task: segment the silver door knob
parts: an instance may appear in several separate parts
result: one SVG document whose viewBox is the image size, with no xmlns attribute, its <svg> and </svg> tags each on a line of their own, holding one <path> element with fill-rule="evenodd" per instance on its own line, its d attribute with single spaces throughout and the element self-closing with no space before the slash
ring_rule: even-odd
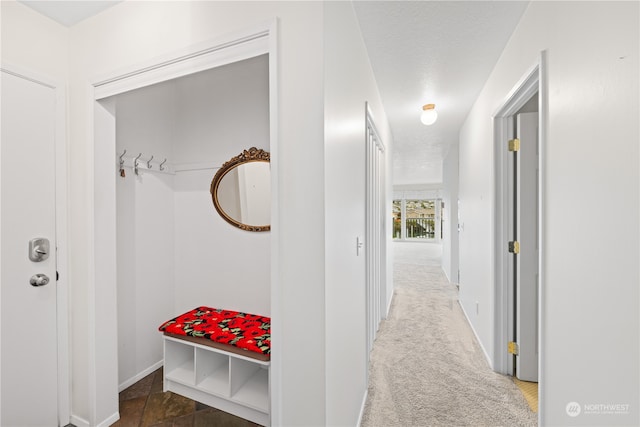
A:
<svg viewBox="0 0 640 427">
<path fill-rule="evenodd" d="M 44 274 L 34 274 L 30 279 L 30 284 L 35 287 L 44 286 L 48 284 L 50 280 L 48 276 Z"/>
</svg>

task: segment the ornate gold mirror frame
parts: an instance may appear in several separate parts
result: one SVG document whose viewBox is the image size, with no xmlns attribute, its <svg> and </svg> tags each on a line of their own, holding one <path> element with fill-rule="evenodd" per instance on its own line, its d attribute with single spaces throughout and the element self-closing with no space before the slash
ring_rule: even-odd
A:
<svg viewBox="0 0 640 427">
<path fill-rule="evenodd" d="M 212 181 L 210 189 L 214 206 L 216 210 L 225 221 L 234 226 L 247 231 L 261 232 L 270 230 L 270 224 L 249 224 L 243 223 L 241 218 L 238 218 L 238 214 L 234 214 L 228 205 L 226 211 L 223 207 L 219 195 L 221 185 L 223 178 L 228 177 L 224 183 L 234 181 L 231 177 L 231 173 L 241 166 L 256 162 L 263 162 L 270 163 L 270 153 L 256 147 L 252 147 L 224 163 L 221 168 L 217 171 Z M 263 208 L 270 212 L 270 205 Z M 266 185 L 271 184 L 269 179 Z"/>
</svg>

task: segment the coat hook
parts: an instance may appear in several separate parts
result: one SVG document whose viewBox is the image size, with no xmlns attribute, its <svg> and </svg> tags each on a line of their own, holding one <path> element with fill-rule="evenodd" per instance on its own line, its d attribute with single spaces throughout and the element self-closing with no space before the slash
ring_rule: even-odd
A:
<svg viewBox="0 0 640 427">
<path fill-rule="evenodd" d="M 147 165 L 148 169 L 151 169 L 152 168 L 151 161 L 153 160 L 154 156 L 152 155 L 150 159 L 147 161 Z"/>
<path fill-rule="evenodd" d="M 124 164 L 124 160 L 123 158 L 126 153 L 126 148 L 123 153 L 119 157 L 119 168 L 120 176 L 124 178 L 126 175 L 125 176 Z"/>
<path fill-rule="evenodd" d="M 138 174 L 139 159 L 142 155 L 142 153 L 140 153 L 134 160 L 134 172 L 137 176 L 139 173 Z"/>
<path fill-rule="evenodd" d="M 163 162 L 160 163 L 159 167 L 160 171 L 163 171 L 165 169 L 163 165 L 166 163 L 167 159 L 165 158 Z"/>
</svg>

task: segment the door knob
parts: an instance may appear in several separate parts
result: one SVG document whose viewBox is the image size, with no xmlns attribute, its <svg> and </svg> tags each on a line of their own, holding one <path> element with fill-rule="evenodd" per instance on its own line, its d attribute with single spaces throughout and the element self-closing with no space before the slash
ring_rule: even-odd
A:
<svg viewBox="0 0 640 427">
<path fill-rule="evenodd" d="M 30 284 L 35 287 L 44 286 L 48 284 L 50 280 L 48 276 L 44 274 L 34 274 L 30 279 Z"/>
</svg>

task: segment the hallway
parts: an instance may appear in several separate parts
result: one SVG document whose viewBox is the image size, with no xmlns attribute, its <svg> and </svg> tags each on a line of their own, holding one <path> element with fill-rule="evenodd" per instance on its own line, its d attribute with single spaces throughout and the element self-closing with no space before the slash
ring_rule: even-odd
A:
<svg viewBox="0 0 640 427">
<path fill-rule="evenodd" d="M 440 267 L 441 250 L 439 245 L 419 243 L 394 242 L 394 279 L 395 293 L 389 317 L 382 322 L 371 356 L 368 398 L 362 420 L 362 427 L 389 426 L 536 426 L 537 414 L 533 413 L 510 378 L 491 371 L 458 303 L 458 293 L 456 287 L 448 282 Z"/>
</svg>

